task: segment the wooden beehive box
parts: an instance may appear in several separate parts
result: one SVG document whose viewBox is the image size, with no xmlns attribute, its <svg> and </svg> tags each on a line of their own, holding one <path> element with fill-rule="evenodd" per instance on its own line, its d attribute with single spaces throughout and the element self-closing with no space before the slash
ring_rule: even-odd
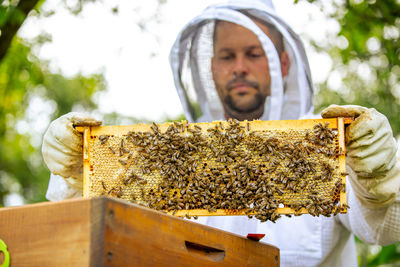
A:
<svg viewBox="0 0 400 267">
<path fill-rule="evenodd" d="M 344 128 L 352 119 L 333 118 L 304 120 L 239 122 L 233 120 L 208 123 L 172 123 L 145 125 L 86 127 L 79 128 L 84 134 L 84 197 L 106 195 L 123 199 L 155 209 L 166 211 L 177 216 L 254 215 L 262 221 L 269 220 L 276 220 L 280 214 L 298 214 L 327 215 L 347 212 Z"/>
<path fill-rule="evenodd" d="M 273 266 L 279 266 L 279 248 L 251 240 L 219 230 L 136 205 L 105 197 L 99 198 L 81 199 L 35 204 L 18 207 L 0 209 L 0 239 L 6 243 L 11 261 L 11 266 L 123 266 Z"/>
</svg>

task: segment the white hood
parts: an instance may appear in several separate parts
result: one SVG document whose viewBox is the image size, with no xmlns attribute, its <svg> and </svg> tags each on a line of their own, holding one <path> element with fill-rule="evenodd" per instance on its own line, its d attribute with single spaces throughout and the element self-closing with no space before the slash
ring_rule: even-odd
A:
<svg viewBox="0 0 400 267">
<path fill-rule="evenodd" d="M 212 78 L 211 67 L 211 59 L 213 55 L 213 34 L 215 20 L 223 20 L 238 24 L 251 30 L 259 39 L 268 58 L 271 80 L 271 94 L 265 102 L 264 115 L 259 119 L 266 120 L 295 119 L 303 117 L 312 112 L 312 100 L 313 88 L 309 66 L 304 47 L 299 37 L 276 13 L 271 1 L 260 1 L 250 0 L 244 1 L 236 0 L 223 4 L 219 4 L 208 7 L 203 12 L 188 23 L 179 34 L 170 52 L 170 62 L 174 77 L 174 81 L 187 119 L 191 122 L 195 121 L 201 116 L 213 120 L 221 120 L 225 118 L 222 104 L 219 98 Z M 291 62 L 288 76 L 282 79 L 279 57 L 274 45 L 267 35 L 244 13 L 245 13 L 274 25 L 283 35 L 285 49 L 288 53 Z"/>
</svg>

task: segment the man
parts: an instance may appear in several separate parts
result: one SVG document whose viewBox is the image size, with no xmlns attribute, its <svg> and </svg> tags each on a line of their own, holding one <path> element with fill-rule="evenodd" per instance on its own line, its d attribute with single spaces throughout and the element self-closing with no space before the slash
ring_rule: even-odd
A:
<svg viewBox="0 0 400 267">
<path fill-rule="evenodd" d="M 213 77 L 218 94 L 223 104 L 225 115 L 225 119 L 234 118 L 241 120 L 251 120 L 260 118 L 263 114 L 266 97 L 270 95 L 270 79 L 268 61 L 263 48 L 258 39 L 253 33 L 240 25 L 229 22 L 221 21 L 217 21 L 214 27 L 214 56 L 212 57 L 211 66 Z M 270 25 L 269 27 L 255 20 L 256 25 L 271 39 L 278 52 L 281 65 L 282 78 L 287 76 L 290 64 L 288 53 L 283 48 L 282 36 Z"/>
<path fill-rule="evenodd" d="M 232 1 L 225 5 L 211 6 L 185 26 L 173 46 L 170 59 L 178 92 L 188 119 L 206 121 L 231 118 L 242 119 L 295 119 L 310 116 L 312 109 L 311 101 L 312 87 L 308 63 L 300 39 L 275 13 L 270 3 L 255 1 Z M 266 233 L 265 241 L 280 248 L 282 266 L 357 266 L 356 252 L 353 233 L 366 242 L 386 245 L 400 240 L 400 184 L 399 163 L 396 159 L 396 145 L 387 119 L 375 110 L 356 106 L 331 106 L 322 112 L 324 117 L 349 116 L 358 117 L 346 130 L 349 181 L 347 192 L 350 209 L 348 213 L 332 217 L 314 217 L 307 215 L 291 218 L 283 217 L 275 223 L 259 221 L 242 216 L 200 217 L 199 222 L 238 234 Z M 64 179 L 53 175 L 50 183 L 48 195 L 49 199 L 61 199 L 74 196 L 74 187 L 81 188 L 79 181 L 82 172 L 81 161 L 82 136 L 73 129 L 72 123 L 78 119 L 83 119 L 90 123 L 95 123 L 91 118 L 68 114 L 52 123 L 44 138 L 43 149 L 44 158 L 52 173 L 68 178 Z M 199 103 L 201 114 L 196 113 L 194 102 Z M 68 191 L 70 195 L 62 195 Z"/>
</svg>

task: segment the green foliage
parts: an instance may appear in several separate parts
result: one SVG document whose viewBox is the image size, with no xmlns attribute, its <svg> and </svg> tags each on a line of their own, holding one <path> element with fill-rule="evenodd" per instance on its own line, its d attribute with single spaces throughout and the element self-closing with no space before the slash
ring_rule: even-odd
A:
<svg viewBox="0 0 400 267">
<path fill-rule="evenodd" d="M 25 18 L 25 14 L 12 3 L 15 1 L 7 1 L 8 4 L 4 5 L 0 5 L 0 27 L 4 25 L 8 21 L 14 24 L 15 23 L 19 24 L 23 22 Z"/>
<path fill-rule="evenodd" d="M 47 62 L 38 59 L 31 51 L 32 47 L 38 48 L 46 42 L 51 41 L 52 37 L 45 33 L 41 33 L 28 44 L 15 37 L 18 30 L 25 20 L 27 16 L 46 17 L 54 15 L 56 10 L 42 10 L 41 6 L 47 0 L 20 0 L 4 1 L 0 0 L 0 207 L 4 205 L 4 197 L 10 193 L 17 193 L 22 195 L 27 203 L 44 201 L 49 177 L 49 172 L 42 161 L 41 148 L 42 136 L 50 121 L 72 110 L 89 112 L 97 108 L 97 104 L 92 97 L 98 92 L 105 89 L 104 75 L 94 74 L 86 77 L 79 74 L 73 77 L 65 77 L 59 73 L 51 73 L 48 69 Z M 75 1 L 61 0 L 61 7 L 73 14 L 78 15 L 87 3 L 96 2 L 96 0 L 79 0 Z M 104 124 L 129 124 L 147 121 L 144 119 L 140 120 L 130 117 L 125 117 L 114 113 L 104 115 Z M 116 5 L 110 12 L 118 15 L 119 9 Z M 159 0 L 157 4 L 162 5 L 165 1 Z M 148 20 L 156 18 L 151 15 Z"/>
<path fill-rule="evenodd" d="M 70 78 L 66 78 L 59 74 L 48 72 L 46 62 L 40 61 L 31 53 L 30 45 L 16 38 L 13 42 L 6 56 L 0 63 L 0 171 L 0 204 L 4 203 L 4 196 L 12 192 L 22 194 L 27 202 L 43 201 L 49 178 L 49 172 L 43 163 L 40 148 L 43 131 L 50 120 L 70 111 L 75 107 L 82 109 L 91 110 L 97 106 L 92 99 L 93 94 L 105 88 L 102 75 L 93 75 L 87 78 L 80 75 Z"/>
<path fill-rule="evenodd" d="M 400 37 L 400 2 L 395 0 L 386 0 L 382 1 L 347 1 L 334 4 L 336 10 L 329 15 L 339 22 L 340 28 L 338 35 L 347 44 L 345 48 L 340 49 L 332 39 L 329 47 L 316 47 L 326 51 L 332 56 L 334 64 L 330 73 L 340 73 L 343 82 L 340 89 L 332 89 L 325 83 L 320 85 L 316 95 L 316 110 L 319 111 L 331 103 L 344 104 L 355 104 L 375 108 L 387 116 L 396 135 L 400 134 Z M 323 1 L 309 1 L 321 5 Z"/>
<path fill-rule="evenodd" d="M 375 255 L 368 260 L 368 266 L 382 266 L 384 263 L 386 267 L 390 264 L 394 264 L 392 266 L 397 266 L 400 262 L 400 260 L 399 245 L 394 244 L 388 246 L 382 247 L 379 253 L 380 254 Z"/>
<path fill-rule="evenodd" d="M 63 114 L 70 112 L 72 105 L 78 106 L 86 110 L 91 110 L 97 107 L 97 104 L 90 98 L 95 93 L 104 89 L 105 88 L 103 76 L 98 74 L 89 77 L 85 77 L 80 74 L 77 75 L 71 79 L 66 78 L 60 74 L 52 74 L 47 77 L 43 83 L 45 87 L 51 89 L 46 91 L 46 96 L 50 99 L 54 100 L 57 104 L 57 112 L 53 113 L 53 118 L 56 118 Z"/>
<path fill-rule="evenodd" d="M 36 6 L 40 6 L 41 0 L 29 0 L 19 1 L 17 0 L 11 1 L 1 1 L 0 4 L 0 62 L 4 58 L 11 44 L 13 38 L 23 23 L 27 16 Z"/>
</svg>

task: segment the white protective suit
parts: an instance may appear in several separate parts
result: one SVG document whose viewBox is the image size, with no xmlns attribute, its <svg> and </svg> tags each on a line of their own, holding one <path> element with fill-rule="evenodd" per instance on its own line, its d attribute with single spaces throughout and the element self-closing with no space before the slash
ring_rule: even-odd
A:
<svg viewBox="0 0 400 267">
<path fill-rule="evenodd" d="M 212 56 L 214 23 L 216 19 L 237 23 L 251 30 L 258 38 L 263 46 L 268 58 L 271 80 L 271 96 L 266 100 L 263 120 L 298 119 L 312 116 L 312 95 L 313 91 L 309 66 L 301 40 L 285 22 L 276 14 L 270 1 L 237 0 L 207 8 L 204 12 L 187 24 L 178 36 L 170 54 L 170 61 L 176 86 L 188 121 L 210 121 L 223 119 L 224 112 L 212 79 L 210 61 Z M 368 243 L 384 245 L 400 241 L 400 210 L 399 179 L 391 179 L 392 183 L 386 183 L 394 191 L 390 194 L 384 190 L 376 190 L 379 181 L 395 177 L 400 178 L 398 162 L 392 161 L 379 167 L 379 175 L 373 176 L 376 168 L 366 175 L 364 169 L 349 168 L 350 177 L 347 189 L 349 209 L 347 214 L 343 214 L 333 217 L 314 217 L 307 215 L 289 218 L 284 216 L 274 223 L 268 222 L 261 223 L 258 219 L 249 219 L 244 216 L 200 217 L 197 222 L 245 236 L 249 233 L 263 233 L 267 235 L 262 241 L 276 246 L 280 249 L 281 266 L 332 266 L 352 267 L 358 266 L 354 238 L 353 234 Z M 283 34 L 285 49 L 288 51 L 291 63 L 288 76 L 282 79 L 278 54 L 272 42 L 250 18 L 244 14 L 250 14 L 254 17 L 274 25 Z M 59 163 L 63 162 L 62 145 L 64 138 L 59 136 L 53 137 L 50 130 L 53 127 L 59 127 L 60 122 L 54 122 L 44 138 L 43 155 L 52 173 L 64 173 Z M 81 196 L 81 192 L 75 180 L 67 179 L 52 174 L 47 195 L 48 200 L 58 200 Z M 354 149 L 354 155 L 350 153 L 350 162 L 357 165 L 357 158 L 363 159 L 366 153 L 357 151 L 357 145 L 365 146 L 365 137 L 361 143 L 350 135 L 349 139 Z M 385 132 L 380 139 L 387 144 L 385 157 L 392 157 L 394 144 L 389 130 Z M 387 120 L 378 116 L 383 124 L 371 129 L 390 129 Z M 365 118 L 364 109 L 356 109 L 355 115 Z M 52 155 L 60 159 L 55 164 Z"/>
</svg>

